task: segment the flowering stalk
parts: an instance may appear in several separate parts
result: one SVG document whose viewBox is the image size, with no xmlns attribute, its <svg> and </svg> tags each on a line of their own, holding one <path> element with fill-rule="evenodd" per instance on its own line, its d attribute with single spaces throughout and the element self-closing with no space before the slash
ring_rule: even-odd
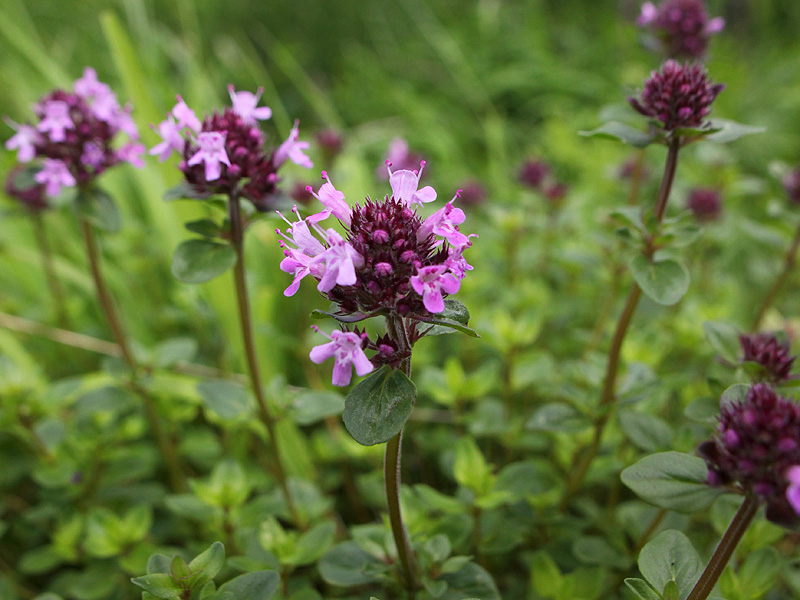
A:
<svg viewBox="0 0 800 600">
<path fill-rule="evenodd" d="M 244 232 L 241 214 L 240 199 L 237 193 L 233 191 L 229 198 L 228 205 L 231 228 L 231 244 L 236 254 L 236 262 L 234 268 L 234 274 L 239 318 L 243 341 L 244 351 L 251 383 L 257 401 L 260 419 L 267 428 L 278 481 L 283 493 L 292 520 L 299 525 L 300 520 L 288 486 L 288 480 L 277 441 L 276 421 L 270 410 L 264 395 L 252 331 L 252 322 L 246 283 L 246 277 L 244 263 Z"/>
<path fill-rule="evenodd" d="M 785 256 L 783 268 L 764 299 L 753 321 L 751 328 L 753 331 L 757 331 L 767 311 L 773 304 L 781 288 L 792 271 L 796 262 L 797 258 L 798 249 L 800 249 L 800 225 L 796 232 L 791 245 Z"/>
<path fill-rule="evenodd" d="M 599 415 L 595 422 L 594 435 L 588 447 L 582 451 L 582 456 L 575 462 L 576 466 L 568 480 L 559 508 L 562 512 L 566 509 L 573 495 L 579 488 L 601 444 L 603 433 L 612 413 L 611 409 L 616 401 L 615 389 L 622 346 L 642 293 L 638 284 L 634 282 L 616 327 L 609 352 L 606 370 L 599 405 Z M 676 170 L 681 142 L 679 137 L 674 137 L 669 141 L 667 160 L 654 211 L 657 222 L 661 223 L 664 217 Z"/>
<path fill-rule="evenodd" d="M 153 399 L 147 391 L 138 382 L 138 366 L 132 352 L 125 332 L 110 294 L 107 289 L 102 274 L 92 226 L 87 220 L 81 219 L 81 228 L 92 277 L 100 304 L 113 336 L 121 351 L 123 360 L 131 371 L 131 384 L 142 400 L 146 418 L 157 443 L 161 454 L 165 461 L 173 489 L 179 492 L 187 490 L 185 475 L 173 446 L 162 428 Z"/>
<path fill-rule="evenodd" d="M 758 510 L 759 506 L 757 498 L 753 495 L 747 494 L 731 522 L 704 571 L 686 600 L 705 600 L 710 594 L 730 559 L 736 547 L 748 528 Z"/>
</svg>

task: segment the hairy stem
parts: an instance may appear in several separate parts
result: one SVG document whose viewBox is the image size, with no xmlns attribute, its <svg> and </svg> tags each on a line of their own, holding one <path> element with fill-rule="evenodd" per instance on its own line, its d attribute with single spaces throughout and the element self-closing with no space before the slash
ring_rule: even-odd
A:
<svg viewBox="0 0 800 600">
<path fill-rule="evenodd" d="M 631 289 L 616 327 L 609 352 L 607 365 L 599 405 L 599 410 L 592 440 L 587 447 L 581 449 L 573 462 L 575 466 L 568 480 L 559 507 L 559 511 L 565 511 L 571 499 L 582 483 L 599 449 L 606 426 L 609 420 L 616 400 L 615 391 L 622 348 L 626 335 L 642 293 L 637 283 L 633 282 Z M 654 214 L 659 224 L 663 221 L 676 171 L 681 138 L 674 138 L 669 142 L 667 159 L 664 172 L 654 208 Z"/>
<path fill-rule="evenodd" d="M 277 441 L 276 420 L 271 412 L 264 393 L 253 336 L 252 320 L 246 282 L 244 255 L 244 231 L 239 196 L 235 192 L 230 195 L 228 206 L 231 229 L 231 245 L 236 253 L 237 259 L 234 269 L 234 276 L 240 325 L 243 339 L 244 351 L 252 388 L 257 401 L 259 417 L 267 428 L 274 464 L 274 470 L 285 499 L 290 516 L 296 525 L 302 525 L 289 489 L 288 480 Z"/>
<path fill-rule="evenodd" d="M 175 491 L 181 492 L 187 489 L 185 475 L 174 447 L 162 428 L 153 399 L 144 387 L 138 383 L 139 371 L 138 366 L 131 351 L 129 343 L 112 298 L 106 286 L 100 267 L 100 259 L 91 223 L 82 218 L 81 225 L 87 256 L 98 299 L 107 322 L 118 345 L 123 359 L 131 373 L 131 384 L 134 391 L 141 397 L 145 416 L 165 462 L 172 486 Z"/>
<path fill-rule="evenodd" d="M 767 311 L 773 304 L 781 288 L 790 274 L 796 262 L 798 250 L 800 247 L 800 227 L 799 225 L 792 243 L 785 256 L 783 268 L 764 299 L 755 317 L 751 327 L 751 331 L 757 331 Z"/>
<path fill-rule="evenodd" d="M 742 503 L 721 540 L 707 566 L 686 600 L 705 600 L 712 591 L 739 542 L 751 523 L 758 509 L 758 502 L 755 496 L 748 494 Z"/>
<path fill-rule="evenodd" d="M 43 219 L 40 213 L 34 213 L 32 216 L 33 227 L 34 233 L 41 257 L 47 283 L 56 314 L 57 322 L 60 326 L 65 328 L 69 327 L 69 319 L 65 303 L 65 295 L 59 279 L 55 271 L 52 254 L 47 236 Z"/>
</svg>

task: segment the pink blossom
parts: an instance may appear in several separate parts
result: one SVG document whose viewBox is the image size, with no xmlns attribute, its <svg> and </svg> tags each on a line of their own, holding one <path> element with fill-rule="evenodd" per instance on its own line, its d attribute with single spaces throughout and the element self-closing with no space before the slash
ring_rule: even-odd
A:
<svg viewBox="0 0 800 600">
<path fill-rule="evenodd" d="M 715 17 L 708 21 L 706 25 L 704 30 L 705 34 L 710 35 L 714 34 L 719 33 L 724 30 L 725 24 L 725 19 L 722 17 Z"/>
<path fill-rule="evenodd" d="M 136 142 L 130 142 L 120 147 L 116 154 L 118 160 L 122 162 L 127 162 L 137 168 L 144 168 L 144 163 L 142 156 L 146 150 L 145 146 L 143 144 Z"/>
<path fill-rule="evenodd" d="M 139 140 L 139 134 L 138 129 L 132 117 L 132 106 L 129 102 L 123 109 L 118 109 L 113 119 L 110 123 L 120 131 L 128 136 L 132 140 Z"/>
<path fill-rule="evenodd" d="M 95 97 L 94 101 L 91 103 L 90 107 L 93 113 L 98 119 L 107 123 L 113 127 L 117 127 L 117 121 L 120 111 L 120 107 L 116 96 L 109 88 L 107 91 Z"/>
<path fill-rule="evenodd" d="M 69 115 L 69 105 L 65 102 L 56 100 L 52 100 L 45 103 L 43 107 L 44 116 L 36 128 L 41 132 L 48 133 L 50 140 L 54 142 L 63 142 L 66 138 L 66 129 L 74 129 L 74 124 Z"/>
<path fill-rule="evenodd" d="M 176 97 L 178 101 L 171 112 L 177 121 L 177 127 L 180 129 L 187 127 L 196 133 L 200 132 L 201 128 L 201 122 L 196 116 L 193 110 L 189 108 L 180 95 Z"/>
<path fill-rule="evenodd" d="M 789 481 L 789 485 L 786 491 L 786 497 L 796 514 L 800 515 L 800 465 L 795 465 L 788 468 L 785 474 L 786 477 Z"/>
<path fill-rule="evenodd" d="M 278 213 L 290 226 L 287 230 L 291 237 L 276 230 L 278 234 L 285 238 L 289 244 L 294 244 L 294 248 L 283 241 L 281 245 L 284 249 L 285 258 L 280 263 L 281 271 L 295 275 L 292 284 L 285 289 L 284 295 L 288 297 L 294 295 L 297 291 L 301 281 L 305 276 L 311 274 L 320 278 L 324 273 L 325 267 L 321 264 L 311 264 L 312 258 L 324 252 L 326 248 L 311 233 L 306 220 L 299 219 L 295 222 L 291 222 L 280 213 Z M 297 213 L 297 207 L 293 207 L 293 212 Z"/>
<path fill-rule="evenodd" d="M 260 107 L 257 106 L 263 92 L 263 88 L 259 87 L 256 94 L 246 91 L 242 91 L 236 92 L 233 85 L 229 85 L 228 88 L 234 112 L 239 115 L 246 124 L 255 124 L 256 120 L 267 120 L 271 118 L 272 112 L 270 108 L 266 106 Z"/>
<path fill-rule="evenodd" d="M 93 142 L 86 142 L 83 147 L 83 151 L 80 159 L 82 164 L 89 166 L 96 169 L 102 165 L 105 155 L 102 148 L 97 144 Z"/>
<path fill-rule="evenodd" d="M 417 231 L 417 240 L 421 241 L 427 238 L 432 233 L 442 237 L 448 241 L 452 246 L 457 247 L 465 246 L 468 242 L 468 237 L 459 231 L 457 226 L 465 221 L 465 215 L 462 209 L 453 206 L 453 202 L 460 194 L 460 189 L 453 200 L 449 201 L 444 207 L 438 210 L 425 220 Z"/>
<path fill-rule="evenodd" d="M 299 141 L 299 122 L 296 121 L 288 137 L 279 147 L 275 152 L 273 161 L 276 167 L 280 166 L 288 159 L 300 166 L 307 168 L 313 167 L 313 164 L 309 157 L 302 152 L 309 148 L 309 143 L 304 141 Z"/>
<path fill-rule="evenodd" d="M 16 133 L 5 144 L 5 148 L 9 150 L 18 150 L 17 159 L 21 162 L 28 162 L 34 158 L 36 153 L 35 145 L 41 141 L 41 136 L 34 126 L 23 124 L 16 126 L 9 120 L 9 124 L 16 129 Z"/>
<path fill-rule="evenodd" d="M 658 16 L 658 10 L 655 5 L 651 2 L 646 2 L 641 8 L 641 12 L 636 22 L 638 26 L 642 27 L 647 25 L 655 21 Z"/>
<path fill-rule="evenodd" d="M 352 375 L 351 364 L 354 368 L 358 376 L 363 376 L 371 372 L 374 368 L 361 347 L 362 343 L 362 338 L 354 332 L 334 330 L 329 337 L 330 342 L 312 348 L 309 357 L 315 364 L 319 364 L 332 357 L 334 358 L 334 366 L 332 376 L 332 384 L 338 386 L 346 386 L 350 383 Z M 322 333 L 315 327 L 315 331 Z"/>
<path fill-rule="evenodd" d="M 221 174 L 221 163 L 230 166 L 230 162 L 225 149 L 226 136 L 226 132 L 211 131 L 213 132 L 200 132 L 197 138 L 198 150 L 189 160 L 187 163 L 190 167 L 204 161 L 205 167 L 205 175 L 206 181 L 213 181 L 219 179 Z"/>
<path fill-rule="evenodd" d="M 57 196 L 60 192 L 62 187 L 71 187 L 76 184 L 76 180 L 70 172 L 65 162 L 60 160 L 47 158 L 44 162 L 43 168 L 34 176 L 36 182 L 45 185 L 45 190 L 48 196 Z"/>
<path fill-rule="evenodd" d="M 185 140 L 180 131 L 181 127 L 176 123 L 172 115 L 168 114 L 167 119 L 158 124 L 158 133 L 164 140 L 149 150 L 149 155 L 158 155 L 161 162 L 165 160 L 175 151 L 182 153 L 185 145 Z"/>
<path fill-rule="evenodd" d="M 458 292 L 460 288 L 460 280 L 453 274 L 449 272 L 446 265 L 433 265 L 418 269 L 418 273 L 410 278 L 410 282 L 414 290 L 422 296 L 425 309 L 432 313 L 441 313 L 445 307 L 442 291 L 451 294 Z"/>
<path fill-rule="evenodd" d="M 389 172 L 389 178 L 394 198 L 401 201 L 410 206 L 416 203 L 422 204 L 436 200 L 437 195 L 434 189 L 430 186 L 426 186 L 422 189 L 418 189 L 420 179 L 425 165 L 425 161 L 421 161 L 419 171 L 404 170 L 391 171 L 391 163 L 387 162 L 387 168 Z"/>
<path fill-rule="evenodd" d="M 95 70 L 90 67 L 86 67 L 81 78 L 75 81 L 73 88 L 76 94 L 87 100 L 93 98 L 101 96 L 111 91 L 108 85 L 99 81 Z"/>
<path fill-rule="evenodd" d="M 468 240 L 466 245 L 461 247 L 450 247 L 449 255 L 444 264 L 447 268 L 456 278 L 460 280 L 464 278 L 467 271 L 471 271 L 474 267 L 467 262 L 463 255 L 463 251 L 471 245 L 471 242 Z M 474 233 L 467 237 L 477 237 Z"/>
<path fill-rule="evenodd" d="M 337 285 L 346 286 L 354 285 L 357 280 L 355 269 L 364 265 L 364 258 L 333 229 L 327 229 L 327 239 L 329 246 L 325 251 L 315 257 L 311 264 L 314 265 L 324 263 L 325 271 L 316 288 L 321 292 L 327 292 Z"/>
<path fill-rule="evenodd" d="M 326 171 L 322 171 L 322 177 L 327 181 L 320 188 L 318 192 L 314 193 L 310 185 L 305 188 L 327 208 L 324 211 L 308 217 L 310 222 L 318 222 L 329 217 L 331 214 L 341 221 L 345 226 L 349 227 L 351 223 L 351 209 L 349 205 L 345 200 L 345 194 L 334 187 L 330 180 Z"/>
</svg>

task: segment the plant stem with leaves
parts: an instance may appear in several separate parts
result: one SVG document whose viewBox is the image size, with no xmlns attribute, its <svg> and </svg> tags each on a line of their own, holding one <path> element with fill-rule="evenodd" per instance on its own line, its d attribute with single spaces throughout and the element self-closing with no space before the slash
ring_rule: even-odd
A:
<svg viewBox="0 0 800 600">
<path fill-rule="evenodd" d="M 244 351 L 252 388 L 257 402 L 259 417 L 267 429 L 274 462 L 275 472 L 291 517 L 295 524 L 301 524 L 288 484 L 288 479 L 277 440 L 276 420 L 269 407 L 263 389 L 253 335 L 252 321 L 246 282 L 244 255 L 244 227 L 239 196 L 235 192 L 230 195 L 228 205 L 231 228 L 231 244 L 236 254 L 236 262 L 234 266 L 234 276 L 239 318 L 243 341 Z"/>
<path fill-rule="evenodd" d="M 783 268 L 764 299 L 757 313 L 751 326 L 751 331 L 757 331 L 767 311 L 773 304 L 781 288 L 791 273 L 796 262 L 798 250 L 800 247 L 800 227 L 799 225 L 791 245 L 785 256 Z"/>
<path fill-rule="evenodd" d="M 616 399 L 615 391 L 623 343 L 642 294 L 642 290 L 634 281 L 614 332 L 608 358 L 598 409 L 598 415 L 595 420 L 593 438 L 587 447 L 581 449 L 573 462 L 575 466 L 568 477 L 566 487 L 559 506 L 560 511 L 565 511 L 570 501 L 581 485 L 600 447 L 605 429 L 610 419 Z M 658 224 L 663 221 L 676 171 L 681 142 L 680 137 L 675 136 L 668 142 L 668 153 L 664 172 L 654 208 L 654 214 Z M 648 249 L 648 258 L 652 259 L 652 249 Z"/>
</svg>

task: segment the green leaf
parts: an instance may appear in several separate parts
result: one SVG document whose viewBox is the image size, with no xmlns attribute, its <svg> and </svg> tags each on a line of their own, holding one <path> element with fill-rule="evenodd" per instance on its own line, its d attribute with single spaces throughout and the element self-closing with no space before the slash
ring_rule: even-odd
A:
<svg viewBox="0 0 800 600">
<path fill-rule="evenodd" d="M 657 590 L 664 590 L 668 582 L 673 581 L 677 584 L 680 591 L 680 600 L 684 600 L 688 596 L 702 571 L 703 564 L 696 550 L 686 536 L 681 532 L 674 530 L 667 530 L 660 534 L 646 545 L 640 553 L 638 562 L 639 570 L 651 585 Z"/>
<path fill-rule="evenodd" d="M 147 562 L 147 566 L 146 568 L 147 574 L 166 573 L 170 573 L 171 560 L 167 555 L 157 553 L 150 556 Z"/>
<path fill-rule="evenodd" d="M 400 431 L 411 414 L 417 394 L 416 385 L 401 371 L 384 366 L 359 384 L 347 395 L 343 416 L 344 424 L 349 432 L 358 443 L 368 446 L 388 441 Z"/>
<path fill-rule="evenodd" d="M 301 535 L 297 541 L 295 554 L 286 561 L 288 564 L 297 565 L 304 565 L 313 563 L 323 555 L 334 542 L 336 528 L 334 522 L 324 522 L 315 526 L 311 529 Z"/>
<path fill-rule="evenodd" d="M 216 541 L 206 550 L 194 558 L 189 564 L 189 568 L 193 575 L 191 583 L 192 588 L 201 586 L 210 581 L 219 573 L 223 566 L 225 561 L 225 547 L 221 542 Z"/>
<path fill-rule="evenodd" d="M 246 389 L 237 383 L 225 380 L 206 380 L 197 383 L 197 389 L 204 406 L 224 420 L 234 420 L 253 414 L 253 405 Z"/>
<path fill-rule="evenodd" d="M 332 547 L 319 561 L 318 569 L 321 576 L 328 584 L 344 587 L 356 586 L 380 582 L 382 578 L 381 573 L 389 567 L 375 556 L 366 552 L 355 541 L 348 541 Z"/>
<path fill-rule="evenodd" d="M 131 579 L 131 582 L 155 597 L 168 600 L 180 598 L 184 589 L 167 573 L 156 573 Z"/>
<path fill-rule="evenodd" d="M 690 276 L 685 266 L 676 260 L 668 259 L 651 262 L 643 255 L 637 255 L 629 263 L 629 267 L 634 278 L 641 289 L 649 298 L 659 304 L 667 306 L 676 304 L 685 294 L 689 290 Z"/>
<path fill-rule="evenodd" d="M 185 223 L 185 228 L 189 231 L 200 235 L 207 238 L 213 238 L 220 237 L 223 232 L 223 228 L 215 221 L 210 219 L 201 219 Z"/>
<path fill-rule="evenodd" d="M 205 192 L 198 192 L 194 187 L 194 186 L 183 180 L 182 182 L 168 189 L 164 194 L 163 199 L 166 201 L 170 201 L 183 199 L 196 200 L 204 200 L 210 197 L 212 194 Z"/>
<path fill-rule="evenodd" d="M 574 540 L 572 547 L 573 556 L 586 565 L 599 565 L 604 567 L 620 569 L 624 570 L 629 568 L 632 560 L 625 556 L 606 539 L 600 536 L 581 536 Z"/>
<path fill-rule="evenodd" d="M 341 414 L 344 409 L 344 399 L 340 393 L 329 391 L 306 390 L 300 393 L 295 397 L 291 404 L 292 414 L 292 419 L 298 424 L 302 426 L 310 425 L 320 421 L 327 417 Z"/>
<path fill-rule="evenodd" d="M 340 322 L 349 323 L 359 322 L 371 317 L 385 314 L 383 310 L 375 311 L 371 313 L 360 313 L 360 312 L 340 314 L 336 312 L 328 312 L 316 309 L 310 313 L 311 318 L 319 320 L 319 319 L 332 318 Z"/>
<path fill-rule="evenodd" d="M 760 598 L 776 585 L 776 581 L 780 573 L 785 567 L 781 555 L 772 547 L 765 547 L 750 553 L 735 573 L 733 569 L 727 569 L 720 580 L 720 590 L 725 597 L 738 598 Z"/>
<path fill-rule="evenodd" d="M 180 362 L 188 362 L 192 361 L 197 353 L 198 347 L 196 340 L 188 337 L 176 337 L 161 342 L 156 348 L 154 354 L 154 366 L 158 368 L 168 368 Z"/>
<path fill-rule="evenodd" d="M 585 137 L 600 137 L 610 139 L 616 139 L 639 148 L 643 148 L 654 142 L 657 138 L 656 134 L 641 131 L 621 122 L 611 121 L 591 131 L 582 131 L 578 134 Z"/>
<path fill-rule="evenodd" d="M 591 425 L 590 421 L 583 415 L 570 405 L 563 403 L 550 403 L 543 406 L 536 411 L 527 422 L 525 426 L 529 430 L 572 433 L 576 433 L 584 430 Z"/>
<path fill-rule="evenodd" d="M 730 386 L 723 392 L 719 402 L 720 409 L 725 405 L 744 402 L 747 396 L 751 386 L 747 384 L 737 383 Z"/>
<path fill-rule="evenodd" d="M 718 354 L 724 359 L 732 363 L 738 363 L 742 354 L 741 344 L 739 339 L 740 331 L 733 325 L 725 322 L 707 321 L 703 323 L 703 332 L 707 340 Z"/>
<path fill-rule="evenodd" d="M 87 190 L 80 189 L 76 195 L 74 205 L 77 215 L 100 229 L 110 233 L 115 233 L 121 229 L 121 217 L 116 204 L 111 196 L 103 190 L 94 187 Z"/>
<path fill-rule="evenodd" d="M 643 499 L 660 507 L 688 513 L 704 509 L 725 491 L 706 484 L 708 470 L 704 461 L 700 458 L 677 452 L 663 452 L 648 456 L 622 471 L 621 476 L 623 483 Z"/>
<path fill-rule="evenodd" d="M 264 570 L 244 574 L 234 578 L 220 587 L 218 594 L 222 596 L 227 593 L 231 594 L 235 600 L 269 600 L 274 596 L 278 589 L 280 584 L 280 575 L 275 571 Z"/>
<path fill-rule="evenodd" d="M 494 478 L 490 467 L 472 437 L 464 436 L 459 438 L 455 448 L 454 471 L 455 479 L 459 484 L 473 491 L 476 495 L 481 496 L 490 492 L 494 482 Z"/>
<path fill-rule="evenodd" d="M 201 521 L 212 518 L 215 514 L 215 509 L 211 506 L 192 494 L 177 494 L 164 497 L 164 503 L 168 510 L 180 516 L 194 520 Z M 168 571 L 158 571 L 162 573 Z"/>
<path fill-rule="evenodd" d="M 502 600 L 499 592 L 490 574 L 483 568 L 473 563 L 469 563 L 462 569 L 454 573 L 447 573 L 437 579 L 447 583 L 447 590 L 440 598 L 444 600 L 464 600 L 470 598 L 476 598 L 482 600 Z"/>
<path fill-rule="evenodd" d="M 745 125 L 732 121 L 720 119 L 711 119 L 711 128 L 718 130 L 707 135 L 702 138 L 708 141 L 721 144 L 731 142 L 745 136 L 765 132 L 765 127 Z"/>
<path fill-rule="evenodd" d="M 172 273 L 178 279 L 186 283 L 195 284 L 207 282 L 223 273 L 235 265 L 237 258 L 236 253 L 230 245 L 222 244 L 205 239 L 193 239 L 182 242 L 175 250 L 172 263 Z"/>
<path fill-rule="evenodd" d="M 470 314 L 466 306 L 457 300 L 450 298 L 444 298 L 445 309 L 442 312 L 434 315 L 416 315 L 413 317 L 427 323 L 436 324 L 427 331 L 426 335 L 443 335 L 458 331 L 477 338 L 481 337 L 476 332 L 467 326 L 470 318 Z"/>
<path fill-rule="evenodd" d="M 652 415 L 626 410 L 621 410 L 618 416 L 620 425 L 627 438 L 637 447 L 645 451 L 651 452 L 670 447 L 673 436 L 673 430 L 664 420 Z"/>
</svg>

